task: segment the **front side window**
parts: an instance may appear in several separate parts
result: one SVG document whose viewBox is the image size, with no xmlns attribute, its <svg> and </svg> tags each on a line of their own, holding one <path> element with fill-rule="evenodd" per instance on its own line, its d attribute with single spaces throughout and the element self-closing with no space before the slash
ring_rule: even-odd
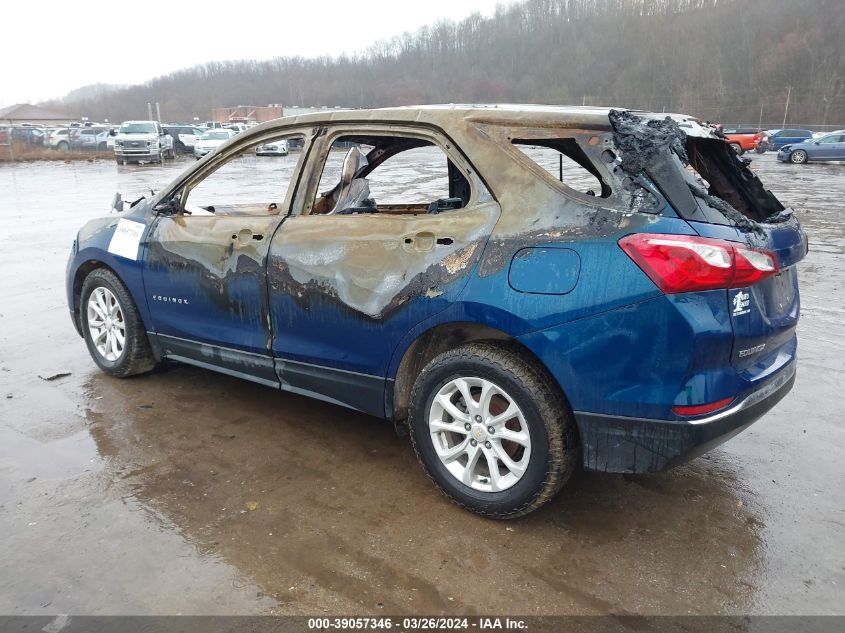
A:
<svg viewBox="0 0 845 633">
<path fill-rule="evenodd" d="M 461 171 L 439 145 L 430 140 L 408 136 L 378 136 L 350 135 L 341 136 L 334 140 L 322 170 L 320 182 L 311 209 L 312 214 L 332 215 L 365 214 L 395 214 L 410 215 L 434 213 L 464 208 L 471 198 L 471 186 Z"/>
<path fill-rule="evenodd" d="M 268 161 L 255 156 L 255 146 L 271 142 L 266 140 L 245 147 L 229 158 L 217 169 L 189 187 L 183 213 L 196 216 L 221 215 L 275 215 L 288 212 L 284 207 L 286 198 L 302 152 L 293 152 L 276 160 Z M 294 139 L 305 140 L 302 135 L 286 135 L 272 140 Z M 228 135 L 224 135 L 223 140 L 228 140 Z"/>
</svg>

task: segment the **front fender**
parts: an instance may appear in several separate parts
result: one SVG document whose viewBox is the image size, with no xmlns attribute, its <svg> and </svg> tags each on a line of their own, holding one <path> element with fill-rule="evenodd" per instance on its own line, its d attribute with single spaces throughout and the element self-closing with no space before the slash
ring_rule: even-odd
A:
<svg viewBox="0 0 845 633">
<path fill-rule="evenodd" d="M 144 209 L 139 210 L 91 221 L 82 228 L 77 237 L 75 248 L 69 259 L 66 271 L 66 291 L 68 304 L 75 327 L 81 336 L 81 325 L 79 321 L 80 299 L 81 287 L 88 272 L 99 267 L 108 268 L 118 276 L 126 286 L 134 300 L 142 321 L 149 330 L 152 324 L 143 284 L 143 262 L 152 219 Z M 109 248 L 116 229 L 122 219 L 144 224 L 144 229 L 139 240 L 136 259 L 126 257 L 110 252 Z"/>
</svg>

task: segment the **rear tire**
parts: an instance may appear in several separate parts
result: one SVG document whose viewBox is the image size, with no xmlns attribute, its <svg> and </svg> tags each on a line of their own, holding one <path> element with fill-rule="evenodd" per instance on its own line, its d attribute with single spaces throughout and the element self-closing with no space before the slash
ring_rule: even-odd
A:
<svg viewBox="0 0 845 633">
<path fill-rule="evenodd" d="M 794 164 L 803 164 L 807 162 L 807 153 L 802 150 L 796 150 L 790 154 L 790 161 Z"/>
<path fill-rule="evenodd" d="M 744 151 L 739 143 L 731 143 L 731 147 L 733 148 L 737 155 L 741 155 L 745 152 Z"/>
<path fill-rule="evenodd" d="M 542 506 L 558 492 L 580 461 L 575 422 L 558 385 L 525 353 L 488 343 L 472 343 L 438 355 L 423 369 L 416 381 L 411 395 L 409 427 L 414 449 L 427 474 L 447 497 L 465 509 L 490 518 L 507 519 L 524 515 Z M 473 402 L 467 404 L 466 393 Z"/>
<path fill-rule="evenodd" d="M 93 360 L 104 372 L 117 377 L 125 377 L 150 371 L 157 364 L 149 343 L 144 326 L 129 292 L 117 276 L 109 270 L 100 268 L 90 273 L 83 283 L 80 301 L 80 320 L 85 341 Z"/>
</svg>

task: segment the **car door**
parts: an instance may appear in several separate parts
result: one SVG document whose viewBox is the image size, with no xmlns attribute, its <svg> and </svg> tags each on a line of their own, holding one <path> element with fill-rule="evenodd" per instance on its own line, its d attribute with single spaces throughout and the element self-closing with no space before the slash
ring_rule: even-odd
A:
<svg viewBox="0 0 845 633">
<path fill-rule="evenodd" d="M 383 415 L 387 366 L 398 343 L 411 329 L 450 307 L 462 291 L 501 211 L 463 154 L 436 130 L 363 125 L 329 127 L 312 151 L 294 213 L 275 235 L 270 246 L 269 282 L 273 348 L 282 388 L 311 395 L 377 415 Z"/>
<path fill-rule="evenodd" d="M 272 236 L 287 215 L 294 186 L 301 169 L 300 162 L 308 148 L 307 142 L 304 151 L 286 161 L 271 164 L 255 161 L 254 144 L 233 148 L 201 167 L 174 190 L 167 203 L 158 204 L 165 211 L 154 220 L 144 258 L 144 286 L 156 338 L 164 354 L 188 362 L 201 365 L 211 364 L 227 372 L 268 384 L 278 385 L 270 352 L 272 333 L 268 318 L 267 257 Z"/>
<path fill-rule="evenodd" d="M 813 144 L 811 157 L 818 160 L 831 160 L 836 158 L 839 153 L 838 149 L 841 147 L 840 139 L 840 135 L 836 134 L 831 134 L 821 138 Z"/>
</svg>

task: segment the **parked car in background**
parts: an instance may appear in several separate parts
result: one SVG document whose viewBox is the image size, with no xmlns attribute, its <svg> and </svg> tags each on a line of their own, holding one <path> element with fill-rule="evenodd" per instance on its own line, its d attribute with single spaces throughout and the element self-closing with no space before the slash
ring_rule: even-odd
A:
<svg viewBox="0 0 845 633">
<path fill-rule="evenodd" d="M 778 152 L 777 157 L 778 161 L 801 164 L 813 161 L 845 161 L 845 132 L 834 132 L 817 139 L 808 139 L 800 143 L 784 145 Z"/>
<path fill-rule="evenodd" d="M 240 133 L 246 130 L 247 128 L 246 124 L 242 123 L 233 123 L 225 126 L 226 129 L 230 129 L 236 133 Z"/>
<path fill-rule="evenodd" d="M 176 153 L 193 153 L 194 147 L 201 137 L 205 130 L 193 126 L 185 125 L 166 124 L 161 127 L 174 139 L 174 149 Z"/>
<path fill-rule="evenodd" d="M 42 146 L 45 144 L 46 134 L 45 130 L 40 127 L 24 125 L 18 125 L 4 128 L 4 130 L 10 130 L 12 139 L 19 143 L 25 143 L 34 146 Z M 8 132 L 3 135 L 7 138 Z"/>
<path fill-rule="evenodd" d="M 708 451 L 748 427 L 784 398 L 795 382 L 799 301 L 797 265 L 807 254 L 807 239 L 798 221 L 710 126 L 688 116 L 594 108 L 503 105 L 395 108 L 311 114 L 280 119 L 234 137 L 153 195 L 117 212 L 86 223 L 73 242 L 65 280 L 70 317 L 98 368 L 120 378 L 152 370 L 164 358 L 179 361 L 378 416 L 409 432 L 419 461 L 437 486 L 461 507 L 501 520 L 527 514 L 552 499 L 577 467 L 601 472 L 640 473 L 665 470 Z M 297 137 L 306 143 L 296 165 L 249 160 L 257 146 Z M 356 492 L 382 482 L 356 480 Z"/>
<path fill-rule="evenodd" d="M 762 130 L 758 135 L 757 145 L 755 150 L 758 154 L 762 154 L 772 149 L 772 132 L 766 130 Z"/>
<path fill-rule="evenodd" d="M 727 141 L 735 151 L 739 154 L 756 149 L 760 136 L 760 130 L 753 128 L 728 128 L 723 130 L 725 136 Z"/>
<path fill-rule="evenodd" d="M 213 151 L 218 147 L 236 135 L 235 131 L 229 129 L 222 128 L 218 129 L 211 129 L 205 132 L 195 146 L 193 152 L 194 156 L 198 159 Z"/>
<path fill-rule="evenodd" d="M 115 138 L 120 126 L 110 126 L 106 141 L 108 150 L 113 152 L 115 143 Z"/>
<path fill-rule="evenodd" d="M 107 127 L 84 127 L 71 129 L 69 136 L 69 148 L 73 150 L 107 151 L 108 146 L 107 142 L 112 128 Z"/>
<path fill-rule="evenodd" d="M 776 150 L 781 149 L 784 145 L 803 142 L 805 140 L 814 138 L 811 130 L 797 129 L 778 129 L 776 130 L 770 130 L 771 142 L 771 149 Z"/>
<path fill-rule="evenodd" d="M 162 128 L 159 122 L 150 120 L 141 120 L 139 121 L 127 121 L 122 124 L 115 135 L 114 153 L 116 162 L 120 164 L 125 164 L 129 162 L 153 162 L 162 163 L 165 158 L 174 158 L 173 139 Z"/>
<path fill-rule="evenodd" d="M 75 128 L 69 128 L 65 127 L 52 130 L 47 137 L 46 143 L 49 148 L 54 149 L 65 150 L 69 148 L 69 134 L 71 129 L 77 129 Z"/>
<path fill-rule="evenodd" d="M 256 156 L 287 156 L 289 152 L 287 140 L 282 139 L 269 143 L 260 145 L 255 149 Z"/>
</svg>

